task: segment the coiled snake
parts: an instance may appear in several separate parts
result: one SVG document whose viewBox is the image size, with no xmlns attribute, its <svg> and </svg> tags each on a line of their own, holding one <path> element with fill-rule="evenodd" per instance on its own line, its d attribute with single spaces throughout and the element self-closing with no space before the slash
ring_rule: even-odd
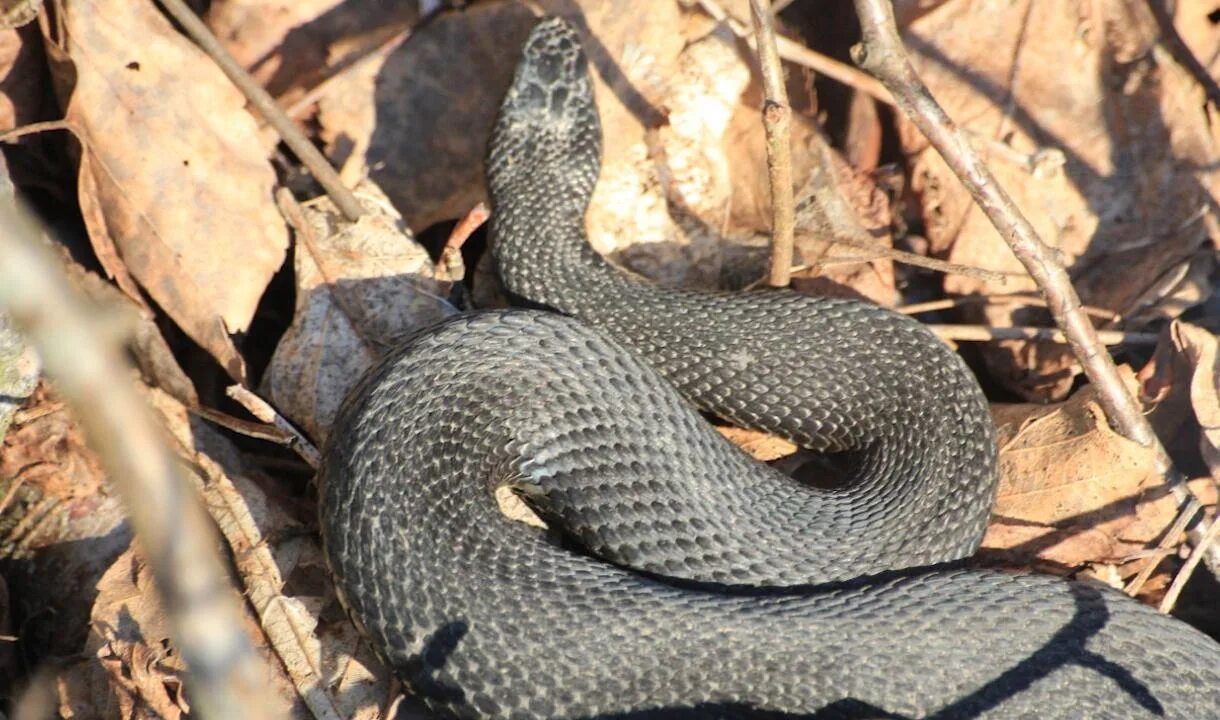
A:
<svg viewBox="0 0 1220 720">
<path fill-rule="evenodd" d="M 582 219 L 600 166 L 600 128 L 579 36 L 566 21 L 551 18 L 533 30 L 493 133 L 489 162 L 494 256 L 507 289 L 520 298 L 564 313 L 512 310 L 460 316 L 415 334 L 364 378 L 339 414 L 320 477 L 321 524 L 327 556 L 348 610 L 395 672 L 439 714 L 461 717 L 613 718 L 626 717 L 1214 717 L 1220 710 L 1220 644 L 1109 589 L 1041 576 L 970 570 L 951 563 L 975 551 L 996 487 L 994 436 L 984 399 L 962 362 L 916 322 L 867 304 L 773 292 L 706 294 L 658 288 L 609 266 L 586 243 Z M 803 485 L 745 457 L 705 424 L 699 409 L 842 456 L 853 481 L 830 489 Z M 503 517 L 492 495 L 505 484 L 527 498 L 552 526 L 543 531 Z"/>
</svg>

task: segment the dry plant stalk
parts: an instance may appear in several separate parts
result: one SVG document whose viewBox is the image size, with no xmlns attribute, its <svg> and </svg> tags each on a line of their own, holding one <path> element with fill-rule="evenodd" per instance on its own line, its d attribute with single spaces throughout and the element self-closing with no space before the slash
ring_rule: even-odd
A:
<svg viewBox="0 0 1220 720">
<path fill-rule="evenodd" d="M 862 30 L 862 42 L 851 49 L 854 62 L 884 84 L 905 116 L 914 123 L 957 176 L 1037 284 L 1054 319 L 1094 387 L 1110 424 L 1123 436 L 1155 451 L 1157 470 L 1177 500 L 1184 504 L 1194 500 L 1180 473 L 1176 470 L 1137 402 L 1124 386 L 1113 360 L 1105 350 L 1055 250 L 1041 241 L 1034 229 L 972 148 L 968 136 L 951 120 L 926 87 L 907 58 L 889 0 L 853 0 Z M 1208 554 L 1208 563 L 1213 572 L 1220 572 L 1220 551 Z M 1190 538 L 1198 545 L 1206 529 L 1201 522 L 1192 529 Z"/>
<path fill-rule="evenodd" d="M 775 287 L 785 287 L 789 284 L 794 251 L 795 207 L 792 174 L 791 143 L 791 111 L 784 86 L 782 69 L 777 51 L 775 33 L 768 0 L 751 0 L 752 15 L 764 89 L 763 120 L 766 137 L 770 192 L 772 207 L 772 233 L 769 284 Z"/>
<path fill-rule="evenodd" d="M 0 309 L 6 311 L 37 348 L 47 372 L 81 424 L 124 504 L 146 561 L 152 570 L 177 647 L 191 671 L 188 678 L 191 702 L 203 718 L 269 717 L 262 695 L 266 692 L 265 671 L 242 629 L 245 621 L 217 551 L 220 543 L 196 493 L 181 472 L 177 458 L 166 445 L 165 436 L 134 387 L 117 336 L 105 331 L 41 245 L 41 234 L 30 215 L 13 200 L 0 201 Z"/>
</svg>

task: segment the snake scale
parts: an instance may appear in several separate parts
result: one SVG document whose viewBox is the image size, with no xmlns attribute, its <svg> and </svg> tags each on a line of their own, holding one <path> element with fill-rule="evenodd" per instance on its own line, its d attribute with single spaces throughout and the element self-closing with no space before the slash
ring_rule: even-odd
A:
<svg viewBox="0 0 1220 720">
<path fill-rule="evenodd" d="M 961 360 L 916 322 L 863 302 L 806 297 L 785 291 L 711 295 L 657 287 L 607 264 L 587 243 L 582 219 L 600 168 L 601 129 L 579 36 L 566 21 L 549 17 L 533 29 L 493 132 L 488 166 L 494 259 L 510 293 L 537 308 L 460 315 L 414 334 L 365 376 L 343 406 L 320 470 L 320 519 L 327 557 L 348 611 L 391 668 L 439 715 L 466 718 L 875 718 L 1204 718 L 1220 714 L 1220 644 L 1107 588 L 1044 576 L 969 569 L 956 562 L 974 552 L 981 538 L 997 483 L 994 433 L 982 394 Z M 788 478 L 731 447 L 702 419 L 702 410 L 839 457 L 852 482 L 820 488 Z M 549 530 L 506 519 L 493 496 L 503 485 L 520 494 L 548 521 Z"/>
</svg>

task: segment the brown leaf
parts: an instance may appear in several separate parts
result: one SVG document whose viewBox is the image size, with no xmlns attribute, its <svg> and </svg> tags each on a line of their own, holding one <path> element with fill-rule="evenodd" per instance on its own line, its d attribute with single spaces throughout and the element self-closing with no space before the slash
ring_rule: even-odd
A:
<svg viewBox="0 0 1220 720">
<path fill-rule="evenodd" d="M 905 34 L 921 76 L 950 115 L 972 133 L 974 145 L 1043 239 L 1064 254 L 1083 302 L 1119 312 L 1129 324 L 1140 316 L 1163 316 L 1173 282 L 1200 252 L 1213 251 L 1218 232 L 1208 220 L 1219 180 L 1196 171 L 1220 160 L 1214 129 L 1198 84 L 1157 46 L 1159 32 L 1145 5 L 1118 0 L 1041 3 L 1029 0 L 995 5 L 952 0 L 914 22 Z M 1021 270 L 1020 265 L 941 159 L 909 123 L 902 123 L 902 141 L 913 160 L 913 188 L 918 192 L 934 253 L 947 253 L 953 262 L 1004 270 Z M 1000 343 L 986 357 L 997 378 L 1027 398 L 1045 400 L 1065 397 L 1078 369 L 1065 345 Z M 1046 324 L 1046 312 L 1015 310 L 1010 306 L 979 306 L 970 319 L 996 325 Z M 1010 280 L 1004 287 L 959 276 L 947 276 L 945 286 L 950 293 L 1005 293 L 1031 289 L 1032 283 Z"/>
<path fill-rule="evenodd" d="M 306 430 L 319 444 L 326 436 L 335 414 L 347 391 L 373 361 L 401 335 L 441 319 L 455 310 L 440 296 L 433 265 L 426 251 L 415 241 L 385 197 L 369 182 L 358 189 L 369 212 L 354 224 L 343 221 L 325 199 L 305 212 L 304 223 L 298 228 L 299 248 L 295 255 L 297 290 L 293 324 L 280 340 L 263 382 L 268 397 L 279 410 Z"/>
<path fill-rule="evenodd" d="M 1140 373 L 1142 396 L 1154 406 L 1148 417 L 1159 435 L 1166 439 L 1167 448 L 1176 464 L 1187 472 L 1209 474 L 1220 483 L 1220 359 L 1217 352 L 1217 336 L 1203 327 L 1175 321 L 1163 335 L 1154 358 Z"/>
<path fill-rule="evenodd" d="M 1154 468 L 1154 452 L 1117 434 L 1108 425 L 1091 385 L 1063 403 L 1051 406 L 999 406 L 993 410 L 1000 436 L 1000 484 L 991 525 L 983 544 L 985 555 L 1018 565 L 1034 564 L 1048 571 L 1068 572 L 1088 563 L 1123 563 L 1128 556 L 1151 545 L 1170 526 L 1178 506 Z"/>
<path fill-rule="evenodd" d="M 257 124 L 245 109 L 245 99 L 198 49 L 176 32 L 150 1 L 63 0 L 59 17 L 64 34 L 54 39 L 62 55 L 74 61 L 75 81 L 65 116 L 83 131 L 81 202 L 91 239 L 108 271 L 116 274 L 119 259 L 164 310 L 238 380 L 245 371 L 227 333 L 246 329 L 269 278 L 282 264 L 288 236 L 270 195 L 276 179 L 259 141 Z"/>
<path fill-rule="evenodd" d="M 386 29 L 395 32 L 410 25 L 419 17 L 416 3 L 388 3 L 378 0 L 217 0 L 210 3 L 203 19 L 239 62 L 251 72 L 286 107 L 328 78 L 331 73 L 344 71 L 361 52 L 366 52 L 386 36 Z"/>
<path fill-rule="evenodd" d="M 798 447 L 791 442 L 764 432 L 729 426 L 716 425 L 716 430 L 732 443 L 755 459 L 764 462 L 768 462 L 791 455 L 797 451 Z"/>
</svg>

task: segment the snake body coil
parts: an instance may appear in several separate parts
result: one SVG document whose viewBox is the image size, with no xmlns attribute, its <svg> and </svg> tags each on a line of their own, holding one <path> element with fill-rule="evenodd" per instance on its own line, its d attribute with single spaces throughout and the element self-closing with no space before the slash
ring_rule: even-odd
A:
<svg viewBox="0 0 1220 720">
<path fill-rule="evenodd" d="M 514 295 L 576 317 L 520 309 L 461 316 L 416 334 L 367 375 L 340 412 L 320 477 L 321 525 L 329 561 L 348 610 L 396 672 L 439 713 L 459 717 L 941 717 L 1207 717 L 1220 708 L 1220 646 L 1201 634 L 1114 592 L 1048 577 L 965 570 L 947 564 L 975 551 L 996 487 L 993 431 L 981 393 L 961 361 L 916 322 L 866 304 L 776 292 L 712 295 L 657 288 L 610 267 L 586 243 L 582 220 L 600 164 L 600 129 L 579 37 L 565 21 L 548 18 L 531 35 L 494 132 L 489 163 L 495 260 Z M 852 481 L 829 490 L 805 486 L 745 457 L 705 424 L 700 409 L 843 456 Z M 492 496 L 504 484 L 526 496 L 555 529 L 544 531 L 505 519 Z"/>
</svg>

